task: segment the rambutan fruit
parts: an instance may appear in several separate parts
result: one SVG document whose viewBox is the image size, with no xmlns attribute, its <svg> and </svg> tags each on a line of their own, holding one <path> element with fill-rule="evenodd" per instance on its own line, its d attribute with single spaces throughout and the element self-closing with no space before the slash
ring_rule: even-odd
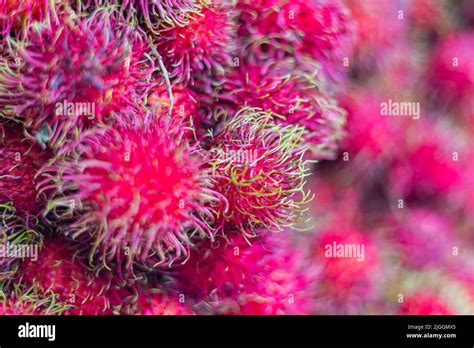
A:
<svg viewBox="0 0 474 348">
<path fill-rule="evenodd" d="M 42 240 L 41 235 L 42 230 L 36 218 L 28 214 L 22 212 L 18 213 L 11 203 L 6 204 L 0 204 L 0 281 L 11 279 L 18 269 L 18 261 L 22 250 L 26 247 L 34 245 L 41 245 Z"/>
<path fill-rule="evenodd" d="M 199 104 L 196 93 L 189 88 L 183 85 L 177 85 L 173 86 L 171 91 L 172 95 L 172 102 L 167 87 L 163 85 L 153 89 L 147 99 L 148 108 L 155 111 L 157 115 L 168 115 L 170 112 L 170 108 L 172 108 L 171 117 L 177 120 L 174 121 L 188 128 L 185 132 L 189 139 L 192 139 L 196 137 L 201 137 L 205 134 L 204 123 L 204 118 L 199 108 Z"/>
<path fill-rule="evenodd" d="M 401 305 L 398 314 L 403 315 L 451 315 L 455 312 L 445 303 L 441 300 L 434 294 L 422 292 L 411 294 L 407 299 L 406 297 Z"/>
<path fill-rule="evenodd" d="M 197 242 L 187 263 L 177 270 L 176 277 L 184 293 L 195 299 L 195 306 L 197 313 L 264 315 L 289 314 L 308 314 L 312 308 L 311 293 L 311 277 L 301 270 L 298 255 L 283 242 L 265 239 L 254 240 L 252 245 L 240 234 L 233 234 L 225 237 L 219 236 L 212 240 L 208 239 Z"/>
<path fill-rule="evenodd" d="M 469 145 L 462 133 L 447 124 L 433 124 L 431 120 L 425 119 L 411 127 L 407 127 L 404 133 L 404 141 L 399 144 L 399 149 L 390 167 L 389 176 L 391 183 L 390 187 L 394 196 L 412 199 L 419 199 L 425 197 L 445 199 L 446 195 L 458 186 L 458 182 L 463 178 L 463 172 L 468 164 L 467 161 L 461 160 L 469 151 Z"/>
<path fill-rule="evenodd" d="M 233 114 L 242 106 L 247 106 L 259 108 L 272 113 L 274 123 L 285 125 L 295 125 L 304 127 L 306 131 L 303 135 L 303 140 L 308 146 L 313 157 L 317 159 L 326 159 L 333 158 L 337 149 L 338 142 L 342 137 L 346 113 L 326 91 L 325 81 L 321 76 L 318 65 L 312 64 L 313 69 L 311 74 L 298 70 L 298 64 L 292 59 L 284 60 L 270 60 L 266 62 L 253 62 L 249 61 L 238 68 L 230 71 L 226 76 L 218 91 L 219 105 L 226 105 L 229 113 Z"/>
<path fill-rule="evenodd" d="M 379 265 L 379 257 L 374 242 L 365 234 L 350 226 L 328 227 L 316 236 L 314 246 L 311 252 L 313 263 L 321 265 L 320 281 L 317 286 L 317 294 L 325 303 L 323 307 L 328 313 L 351 314 L 358 313 L 377 296 L 377 277 L 380 270 Z"/>
<path fill-rule="evenodd" d="M 334 76 L 337 70 L 341 70 L 344 64 L 343 59 L 350 56 L 353 44 L 353 26 L 350 14 L 342 1 L 314 0 L 310 1 L 298 0 L 272 0 L 260 1 L 244 0 L 238 2 L 237 7 L 240 11 L 240 35 L 247 38 L 247 41 L 263 41 L 268 42 L 268 50 L 284 51 L 290 48 L 295 56 L 307 55 L 321 62 L 328 76 Z"/>
<path fill-rule="evenodd" d="M 212 169 L 212 175 L 216 183 L 216 190 L 227 199 L 226 205 L 221 204 L 217 218 L 223 230 L 234 229 L 250 236 L 257 230 L 264 229 L 269 232 L 281 232 L 283 228 L 300 222 L 305 210 L 304 206 L 311 198 L 304 188 L 308 167 L 304 159 L 305 149 L 301 144 L 304 131 L 302 127 L 274 124 L 271 115 L 258 109 L 244 108 L 237 113 L 234 118 L 227 122 L 212 140 L 210 165 Z"/>
<path fill-rule="evenodd" d="M 213 233 L 210 225 L 214 213 L 208 205 L 215 200 L 221 200 L 211 187 L 209 170 L 203 166 L 207 161 L 199 147 L 187 145 L 182 128 L 168 121 L 166 117 L 158 117 L 153 114 L 134 113 L 118 116 L 115 128 L 100 128 L 72 143 L 71 154 L 44 170 L 44 179 L 41 183 L 41 190 L 50 195 L 49 203 L 44 213 L 52 218 L 64 222 L 60 230 L 71 237 L 89 236 L 93 244 L 92 254 L 96 253 L 104 267 L 114 260 L 119 267 L 124 266 L 129 270 L 135 262 L 150 267 L 165 264 L 169 265 L 178 259 L 186 257 L 189 246 L 189 234 L 198 232 L 209 236 Z M 147 118 L 153 122 L 143 121 Z"/>
<path fill-rule="evenodd" d="M 161 289 L 152 287 L 152 285 L 140 283 L 136 286 L 132 287 L 133 294 L 124 299 L 129 305 L 124 307 L 125 309 L 124 314 L 140 315 L 192 315 L 194 314 L 185 303 L 180 301 L 178 296 L 172 295 Z"/>
<path fill-rule="evenodd" d="M 54 8 L 59 4 L 57 0 L 52 1 L 48 0 L 0 0 L 0 28 L 2 29 L 0 35 L 6 38 L 10 33 L 10 31 L 15 31 L 22 32 L 34 21 L 42 21 L 45 17 L 50 16 L 54 17 L 56 16 Z"/>
<path fill-rule="evenodd" d="M 354 157 L 356 156 L 367 162 L 389 160 L 389 158 L 396 150 L 399 145 L 398 141 L 401 140 L 397 134 L 393 119 L 381 116 L 380 111 L 381 102 L 384 102 L 384 96 L 374 91 L 353 91 L 350 98 L 346 98 L 343 102 L 344 107 L 348 112 L 346 128 L 347 137 L 345 138 L 341 147 L 343 150 L 347 150 L 350 155 Z"/>
<path fill-rule="evenodd" d="M 14 40 L 10 43 L 12 47 L 8 57 L 0 64 L 0 104 L 3 108 L 0 115 L 6 118 L 22 122 L 28 131 L 43 146 L 59 147 L 66 138 L 77 137 L 77 133 L 93 125 L 107 122 L 112 112 L 140 103 L 143 93 L 150 85 L 154 68 L 148 53 L 148 44 L 143 32 L 136 28 L 119 20 L 120 16 L 111 9 L 99 8 L 88 16 L 77 16 L 72 13 L 64 14 L 59 21 L 53 21 L 49 18 L 28 27 L 27 40 Z"/>
<path fill-rule="evenodd" d="M 22 132 L 22 128 L 16 125 L 6 125 L 0 129 L 0 204 L 12 203 L 15 209 L 19 212 L 26 212 L 34 215 L 40 212 L 44 201 L 42 197 L 38 195 L 35 178 L 40 168 L 47 163 L 51 154 L 47 151 L 43 151 L 40 147 L 29 139 L 25 138 Z"/>
<path fill-rule="evenodd" d="M 461 98 L 471 99 L 474 94 L 474 65 L 472 58 L 474 51 L 474 34 L 471 32 L 459 32 L 448 35 L 441 40 L 435 50 L 432 65 L 428 72 L 434 87 L 443 97 L 443 99 L 450 98 L 457 101 Z"/>
<path fill-rule="evenodd" d="M 435 211 L 422 208 L 415 208 L 406 213 L 401 213 L 395 217 L 399 220 L 392 224 L 395 228 L 395 232 L 394 236 L 402 252 L 403 260 L 407 266 L 411 268 L 446 267 L 454 261 L 452 253 L 456 242 L 453 224 L 443 215 Z"/>
<path fill-rule="evenodd" d="M 164 63 L 172 80 L 178 83 L 193 81 L 196 73 L 213 74 L 222 74 L 225 66 L 230 63 L 233 44 L 233 34 L 234 28 L 233 17 L 233 7 L 225 1 L 215 1 L 204 6 L 184 25 L 176 25 L 161 29 L 155 41 L 158 52 L 162 55 Z"/>
<path fill-rule="evenodd" d="M 202 1 L 194 0 L 127 0 L 123 2 L 127 4 L 127 5 L 132 4 L 141 14 L 148 29 L 155 35 L 159 36 L 161 31 L 161 30 L 177 26 L 184 27 L 190 24 L 202 10 L 203 6 Z"/>
<path fill-rule="evenodd" d="M 96 315 L 113 314 L 116 307 L 120 307 L 120 296 L 112 275 L 107 272 L 96 274 L 89 269 L 86 263 L 86 258 L 77 250 L 75 245 L 61 237 L 45 237 L 44 243 L 37 260 L 31 259 L 24 259 L 19 268 L 16 283 L 29 287 L 34 287 L 37 292 L 44 295 L 54 293 L 58 300 L 65 303 L 71 308 L 66 309 L 65 314 L 76 315 Z"/>
<path fill-rule="evenodd" d="M 46 294 L 40 294 L 36 292 L 34 286 L 28 289 L 24 289 L 20 286 L 14 284 L 13 289 L 5 289 L 8 291 L 0 291 L 0 315 L 55 315 L 63 313 L 69 307 L 65 304 L 57 301 L 56 295 L 51 293 Z"/>
</svg>

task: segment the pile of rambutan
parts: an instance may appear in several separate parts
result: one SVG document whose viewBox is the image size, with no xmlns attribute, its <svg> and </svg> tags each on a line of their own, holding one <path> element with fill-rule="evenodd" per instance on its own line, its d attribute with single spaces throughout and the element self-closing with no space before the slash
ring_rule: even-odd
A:
<svg viewBox="0 0 474 348">
<path fill-rule="evenodd" d="M 350 54 L 353 38 L 351 16 L 343 3 L 314 0 L 307 2 L 277 1 L 256 5 L 249 1 L 213 0 L 172 0 L 20 1 L 0 0 L 0 240 L 3 249 L 0 256 L 1 314 L 36 314 L 97 315 L 120 314 L 155 315 L 223 314 L 307 314 L 315 312 L 314 285 L 319 273 L 309 269 L 295 243 L 296 229 L 307 228 L 307 204 L 313 198 L 305 183 L 315 161 L 333 158 L 343 134 L 345 111 L 337 103 L 336 93 L 340 90 L 334 71 L 341 77 L 348 72 L 343 60 Z M 264 21 L 254 17 L 263 12 Z"/>
</svg>

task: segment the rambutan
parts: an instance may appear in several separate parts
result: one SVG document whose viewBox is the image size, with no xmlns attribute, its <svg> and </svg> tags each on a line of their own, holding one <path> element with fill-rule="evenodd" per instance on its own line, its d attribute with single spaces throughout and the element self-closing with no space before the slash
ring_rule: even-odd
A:
<svg viewBox="0 0 474 348">
<path fill-rule="evenodd" d="M 203 6 L 189 21 L 186 25 L 176 25 L 160 30 L 155 42 L 158 50 L 162 57 L 171 79 L 179 83 L 191 81 L 192 82 L 196 73 L 215 73 L 222 74 L 225 66 L 230 63 L 233 44 L 233 35 L 234 25 L 232 17 L 232 6 L 224 1 L 216 1 Z"/>
<path fill-rule="evenodd" d="M 112 261 L 130 268 L 135 261 L 153 267 L 165 263 L 170 264 L 176 260 L 186 256 L 189 245 L 189 233 L 212 235 L 211 221 L 214 212 L 205 205 L 218 199 L 218 195 L 213 191 L 208 172 L 204 165 L 207 161 L 198 147 L 189 146 L 186 142 L 182 128 L 168 122 L 164 116 L 160 118 L 153 114 L 148 114 L 149 122 L 144 121 L 147 117 L 138 113 L 131 113 L 113 128 L 100 128 L 72 143 L 71 147 L 77 150 L 44 170 L 44 179 L 41 184 L 42 190 L 51 195 L 45 214 L 65 223 L 61 229 L 65 233 L 74 237 L 91 236 L 94 245 L 92 253 L 99 252 L 100 262 L 105 265 Z"/>
<path fill-rule="evenodd" d="M 0 204 L 11 202 L 16 210 L 20 212 L 26 212 L 30 214 L 38 214 L 40 211 L 44 202 L 43 198 L 37 194 L 35 178 L 40 168 L 47 163 L 51 154 L 47 151 L 43 151 L 39 146 L 23 136 L 22 128 L 16 125 L 8 125 L 0 128 Z"/>
<path fill-rule="evenodd" d="M 10 33 L 10 31 L 17 31 L 22 32 L 34 21 L 42 21 L 45 17 L 50 16 L 54 17 L 56 16 L 54 8 L 59 1 L 43 0 L 0 0 L 0 28 L 2 29 L 0 36 L 7 37 Z"/>
<path fill-rule="evenodd" d="M 285 226 L 291 226 L 300 222 L 305 210 L 304 206 L 310 199 L 310 195 L 304 188 L 308 167 L 304 159 L 305 149 L 300 143 L 304 132 L 303 128 L 290 125 L 283 126 L 273 123 L 272 116 L 258 109 L 244 108 L 225 124 L 212 141 L 210 166 L 212 167 L 212 175 L 216 182 L 216 190 L 227 199 L 228 205 L 222 205 L 218 217 L 222 229 L 236 229 L 250 236 L 256 231 L 262 228 L 269 232 L 281 232 Z"/>
<path fill-rule="evenodd" d="M 42 146 L 59 147 L 66 138 L 74 137 L 84 129 L 93 125 L 107 122 L 112 112 L 139 103 L 144 92 L 151 84 L 151 77 L 154 70 L 153 64 L 147 55 L 148 45 L 144 35 L 138 28 L 121 22 L 117 13 L 110 9 L 100 8 L 89 16 L 83 17 L 65 13 L 58 22 L 46 19 L 28 27 L 27 40 L 10 41 L 11 51 L 0 67 L 0 104 L 3 108 L 0 115 L 7 118 L 22 122 Z"/>
<path fill-rule="evenodd" d="M 124 300 L 130 304 L 125 307 L 124 314 L 141 315 L 193 315 L 193 313 L 184 302 L 180 302 L 179 297 L 167 293 L 163 290 L 156 288 L 149 284 L 144 285 L 140 283 L 132 289 L 133 294 L 126 298 Z"/>
<path fill-rule="evenodd" d="M 317 287 L 318 294 L 325 303 L 324 308 L 328 313 L 351 314 L 358 313 L 375 298 L 377 291 L 377 275 L 379 271 L 379 256 L 373 241 L 365 234 L 350 226 L 342 227 L 328 227 L 316 236 L 314 247 L 312 251 L 312 263 L 321 265 L 320 281 Z"/>
<path fill-rule="evenodd" d="M 453 226 L 449 220 L 441 214 L 431 210 L 420 208 L 416 208 L 406 213 L 400 213 L 397 217 L 398 223 L 393 224 L 395 226 L 395 237 L 402 252 L 405 263 L 411 268 L 421 268 L 446 266 L 450 264 L 450 257 L 453 258 L 452 251 L 456 243 Z"/>
<path fill-rule="evenodd" d="M 62 313 L 68 309 L 68 306 L 64 303 L 57 301 L 56 295 L 52 293 L 42 294 L 35 292 L 35 288 L 24 289 L 20 286 L 14 284 L 13 289 L 1 289 L 6 291 L 0 291 L 0 315 L 13 315 L 17 316 L 22 315 L 57 315 Z"/>
<path fill-rule="evenodd" d="M 189 88 L 183 85 L 176 85 L 172 87 L 172 101 L 171 101 L 169 92 L 164 84 L 153 89 L 147 99 L 149 109 L 154 110 L 157 115 L 168 115 L 172 107 L 171 117 L 175 119 L 175 122 L 188 128 L 185 133 L 191 139 L 198 136 L 200 137 L 205 133 L 205 129 L 203 128 L 204 118 L 199 108 L 199 104 L 196 93 Z"/>
<path fill-rule="evenodd" d="M 337 150 L 338 141 L 342 138 L 345 121 L 345 111 L 338 106 L 336 102 L 326 91 L 326 84 L 319 71 L 319 66 L 312 64 L 313 68 L 311 74 L 298 70 L 298 64 L 292 59 L 284 60 L 270 60 L 266 62 L 248 62 L 228 73 L 218 91 L 219 105 L 228 105 L 229 113 L 233 114 L 242 106 L 247 106 L 260 108 L 271 113 L 275 123 L 285 125 L 295 125 L 304 127 L 306 131 L 302 136 L 315 159 L 332 158 Z"/>
<path fill-rule="evenodd" d="M 440 124 L 433 126 L 431 120 L 422 121 L 422 125 L 410 127 L 405 130 L 405 138 L 394 158 L 389 172 L 390 186 L 395 196 L 417 199 L 421 197 L 430 197 L 435 198 L 440 196 L 444 199 L 445 195 L 454 189 L 463 175 L 463 171 L 467 164 L 465 160 L 460 162 L 459 158 L 464 158 L 469 146 L 465 141 L 460 133 L 449 127 L 441 127 Z M 456 141 L 452 140 L 453 134 L 456 134 Z"/>
<path fill-rule="evenodd" d="M 9 203 L 7 204 L 0 204 L 0 281 L 11 278 L 17 272 L 19 256 L 18 253 L 14 247 L 20 247 L 36 245 L 41 245 L 42 240 L 41 235 L 42 230 L 36 218 L 24 212 L 17 212 L 15 208 Z"/>
<path fill-rule="evenodd" d="M 448 35 L 439 43 L 435 50 L 432 65 L 428 72 L 430 74 L 433 86 L 443 95 L 444 99 L 447 97 L 457 100 L 460 98 L 472 99 L 474 95 L 474 65 L 472 58 L 474 51 L 474 34 L 471 32 L 461 32 Z"/>
<path fill-rule="evenodd" d="M 74 245 L 61 237 L 46 237 L 44 243 L 37 260 L 25 259 L 19 267 L 17 283 L 29 287 L 34 287 L 37 292 L 44 295 L 54 293 L 58 300 L 65 303 L 69 306 L 65 314 L 78 315 L 96 315 L 113 314 L 115 310 L 120 304 L 120 297 L 118 291 L 114 286 L 113 278 L 110 273 L 95 274 L 89 269 L 84 258 Z"/>
<path fill-rule="evenodd" d="M 280 241 L 257 239 L 251 245 L 241 234 L 233 234 L 226 237 L 219 236 L 213 240 L 203 240 L 197 243 L 188 262 L 176 274 L 178 281 L 184 292 L 195 299 L 198 314 L 207 312 L 225 314 L 272 315 L 279 314 L 308 314 L 312 308 L 311 293 L 311 277 L 300 269 L 299 259 L 286 243 Z"/>
<path fill-rule="evenodd" d="M 198 16 L 203 7 L 202 2 L 197 0 L 126 0 L 123 2 L 127 5 L 132 4 L 141 14 L 148 29 L 155 35 L 159 35 L 161 30 L 176 26 L 185 27 Z"/>
<path fill-rule="evenodd" d="M 405 298 L 403 303 L 401 305 L 398 314 L 405 315 L 450 315 L 454 314 L 453 309 L 447 304 L 434 294 L 425 292 L 419 292 L 410 295 L 409 297 Z"/>
<path fill-rule="evenodd" d="M 342 146 L 342 150 L 347 150 L 351 156 L 357 156 L 365 161 L 371 162 L 375 160 L 380 161 L 385 159 L 395 152 L 399 144 L 396 129 L 392 120 L 386 117 L 382 117 L 380 113 L 380 105 L 384 100 L 384 96 L 374 91 L 353 91 L 350 98 L 346 98 L 343 102 L 344 106 L 348 111 L 346 130 L 347 130 L 347 135 Z"/>
<path fill-rule="evenodd" d="M 343 68 L 343 59 L 350 56 L 353 44 L 353 26 L 350 14 L 342 1 L 314 0 L 310 1 L 300 0 L 272 0 L 260 1 L 244 0 L 238 2 L 237 7 L 240 11 L 240 35 L 247 38 L 247 41 L 261 41 L 268 42 L 268 50 L 284 51 L 290 49 L 295 56 L 307 55 L 321 62 L 327 75 L 332 76 Z"/>
</svg>

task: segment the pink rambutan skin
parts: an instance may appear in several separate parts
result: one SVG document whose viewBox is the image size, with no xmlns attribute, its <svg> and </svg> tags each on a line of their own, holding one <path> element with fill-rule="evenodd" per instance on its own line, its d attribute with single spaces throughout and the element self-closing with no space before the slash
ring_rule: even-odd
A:
<svg viewBox="0 0 474 348">
<path fill-rule="evenodd" d="M 74 245 L 60 237 L 47 237 L 37 260 L 26 259 L 22 262 L 18 274 L 18 283 L 34 287 L 41 293 L 46 295 L 50 292 L 56 294 L 59 300 L 67 303 L 69 307 L 64 314 L 73 315 L 98 315 L 113 314 L 113 306 L 120 305 L 120 295 L 113 287 L 111 274 L 96 275 L 88 269 L 86 262 Z"/>
<path fill-rule="evenodd" d="M 204 6 L 194 14 L 187 24 L 170 26 L 159 31 L 159 35 L 156 39 L 156 47 L 162 56 L 171 78 L 178 83 L 193 82 L 196 73 L 222 73 L 225 66 L 230 63 L 233 44 L 233 34 L 235 27 L 232 16 L 233 11 L 231 5 L 224 2 L 217 2 Z"/>
<path fill-rule="evenodd" d="M 421 291 L 410 295 L 411 296 L 404 299 L 404 301 L 399 310 L 399 315 L 450 315 L 454 314 L 454 312 L 449 305 L 445 303 L 435 294 L 429 291 L 423 292 Z"/>
<path fill-rule="evenodd" d="M 270 50 L 276 50 L 275 56 L 279 55 L 278 51 L 290 49 L 295 56 L 306 55 L 321 62 L 328 77 L 337 77 L 343 69 L 343 59 L 348 58 L 351 54 L 354 41 L 352 24 L 349 13 L 343 2 L 320 0 L 311 1 L 297 0 L 280 0 L 258 1 L 245 0 L 238 2 L 237 7 L 240 11 L 241 30 L 239 34 L 248 41 L 267 41 L 271 43 Z"/>
<path fill-rule="evenodd" d="M 474 95 L 474 64 L 471 59 L 474 53 L 474 34 L 470 32 L 459 32 L 445 36 L 440 42 L 435 50 L 431 68 L 429 72 L 432 77 L 433 86 L 439 90 L 443 95 L 448 96 L 453 99 L 466 98 L 472 98 Z"/>
<path fill-rule="evenodd" d="M 168 293 L 164 289 L 154 288 L 154 284 L 139 283 L 131 288 L 132 295 L 126 299 L 130 304 L 126 309 L 126 314 L 141 315 L 149 316 L 152 315 L 172 315 L 185 316 L 194 315 L 193 311 L 188 306 L 185 302 L 185 297 L 181 297 L 181 301 L 179 295 Z"/>
<path fill-rule="evenodd" d="M 198 243 L 189 260 L 177 273 L 178 282 L 185 292 L 197 301 L 197 313 L 209 311 L 209 305 L 212 313 L 226 314 L 261 315 L 296 314 L 307 314 L 311 312 L 313 304 L 310 294 L 312 278 L 300 268 L 298 254 L 282 241 L 257 238 L 247 241 L 241 234 L 234 234 L 224 237 L 218 237 L 214 240 L 203 240 Z"/>
<path fill-rule="evenodd" d="M 217 96 L 219 100 L 219 106 L 227 109 L 227 113 L 234 114 L 241 106 L 248 106 L 262 109 L 271 113 L 276 124 L 301 126 L 305 128 L 304 140 L 315 159 L 329 159 L 333 158 L 338 146 L 338 142 L 342 137 L 346 114 L 344 110 L 340 108 L 330 94 L 324 91 L 326 84 L 317 64 L 311 64 L 313 69 L 311 73 L 298 70 L 296 62 L 290 59 L 284 60 L 270 60 L 266 62 L 250 61 L 243 63 L 240 67 L 230 70 L 220 86 Z"/>
<path fill-rule="evenodd" d="M 317 287 L 318 296 L 325 304 L 321 306 L 329 313 L 340 313 L 348 314 L 360 312 L 361 308 L 371 302 L 377 294 L 377 275 L 380 270 L 380 261 L 376 245 L 366 234 L 347 224 L 337 227 L 328 227 L 316 235 L 311 255 L 313 262 L 321 265 L 320 282 Z M 337 248 L 345 248 L 346 245 L 357 246 L 364 249 L 363 253 L 350 255 L 337 255 Z"/>
<path fill-rule="evenodd" d="M 300 221 L 306 203 L 311 199 L 310 194 L 304 191 L 305 178 L 307 169 L 306 162 L 303 158 L 306 149 L 300 146 L 300 142 L 303 132 L 302 128 L 290 126 L 282 126 L 274 124 L 270 115 L 257 109 L 245 108 L 237 113 L 231 121 L 224 125 L 212 141 L 211 160 L 212 176 L 215 180 L 219 193 L 226 198 L 226 204 L 219 208 L 220 229 L 226 230 L 226 223 L 232 228 L 236 229 L 246 234 L 256 229 L 263 228 L 270 232 L 277 232 L 282 230 L 283 226 L 289 226 Z"/>
<path fill-rule="evenodd" d="M 48 143 L 53 147 L 59 147 L 67 138 L 93 125 L 107 122 L 112 112 L 121 110 L 138 102 L 151 83 L 151 76 L 154 70 L 153 65 L 145 55 L 148 49 L 148 45 L 143 33 L 133 27 L 119 21 L 118 14 L 110 9 L 96 9 L 89 17 L 81 17 L 68 13 L 62 14 L 59 21 L 48 18 L 34 26 L 28 27 L 27 40 L 13 40 L 12 48 L 0 67 L 0 105 L 4 106 L 1 116 L 22 122 L 43 147 Z M 87 113 L 76 110 L 78 106 L 87 107 Z M 75 106 L 72 112 L 68 112 L 70 104 Z M 66 104 L 66 110 L 61 110 L 60 106 Z"/>
<path fill-rule="evenodd" d="M 404 259 L 407 265 L 411 268 L 417 268 L 440 267 L 449 265 L 449 256 L 452 255 L 452 247 L 455 243 L 455 236 L 451 222 L 443 215 L 431 210 L 421 208 L 417 208 L 407 214 L 400 215 L 398 224 L 394 223 L 395 229 L 395 237 L 403 253 Z"/>
<path fill-rule="evenodd" d="M 113 128 L 101 129 L 83 138 L 71 147 L 78 149 L 78 153 L 45 169 L 42 191 L 49 192 L 51 200 L 48 210 L 44 213 L 67 223 L 63 232 L 73 236 L 88 235 L 92 237 L 94 247 L 104 264 L 114 261 L 125 264 L 126 268 L 132 267 L 135 261 L 144 263 L 151 267 L 161 264 L 170 264 L 176 260 L 186 257 L 189 246 L 188 233 L 196 232 L 210 236 L 213 232 L 210 224 L 214 214 L 205 202 L 222 199 L 213 189 L 204 165 L 206 160 L 199 148 L 187 145 L 182 128 L 162 118 L 156 119 L 156 115 L 148 114 L 149 122 L 140 119 L 143 115 L 134 112 Z M 60 212 L 66 205 L 67 213 Z M 59 182 L 53 178 L 59 175 Z"/>
<path fill-rule="evenodd" d="M 43 151 L 39 146 L 23 136 L 21 126 L 10 125 L 7 127 L 0 127 L 0 205 L 11 202 L 16 210 L 20 212 L 25 212 L 35 215 L 40 212 L 43 201 L 38 195 L 35 178 L 41 167 L 47 163 L 51 154 L 47 151 Z"/>
<path fill-rule="evenodd" d="M 0 0 L 0 26 L 2 30 L 1 34 L 5 37 L 9 36 L 10 31 L 21 32 L 34 21 L 42 21 L 47 15 L 54 15 L 54 11 L 51 11 L 50 7 L 55 6 L 54 1 L 52 2 L 48 0 Z"/>
</svg>

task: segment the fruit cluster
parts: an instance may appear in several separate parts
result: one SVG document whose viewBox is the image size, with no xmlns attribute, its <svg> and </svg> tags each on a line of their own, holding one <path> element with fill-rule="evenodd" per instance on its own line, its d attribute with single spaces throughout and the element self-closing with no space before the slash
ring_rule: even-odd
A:
<svg viewBox="0 0 474 348">
<path fill-rule="evenodd" d="M 347 79 L 348 68 L 343 63 L 353 49 L 354 31 L 349 12 L 342 2 L 322 0 L 218 1 L 182 0 L 85 0 L 81 1 L 39 0 L 0 0 L 0 191 L 2 256 L 0 266 L 2 296 L 0 310 L 4 314 L 256 314 L 313 313 L 315 304 L 312 290 L 316 277 L 293 242 L 292 229 L 305 225 L 307 204 L 313 198 L 305 183 L 313 161 L 335 158 L 347 114 L 335 98 Z"/>
</svg>

